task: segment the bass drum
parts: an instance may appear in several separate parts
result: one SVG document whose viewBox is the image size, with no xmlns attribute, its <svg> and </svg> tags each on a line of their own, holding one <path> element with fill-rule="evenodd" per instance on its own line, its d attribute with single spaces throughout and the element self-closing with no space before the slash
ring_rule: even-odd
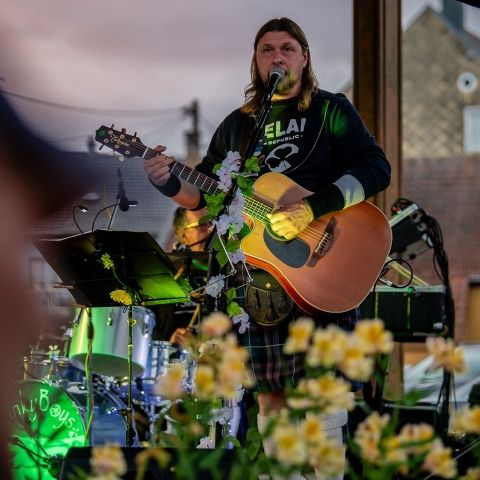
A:
<svg viewBox="0 0 480 480">
<path fill-rule="evenodd" d="M 42 381 L 28 380 L 19 382 L 19 395 L 17 403 L 13 407 L 13 431 L 11 446 L 13 470 L 12 475 L 15 480 L 33 479 L 38 480 L 53 480 L 58 477 L 61 462 L 71 447 L 89 445 L 86 433 L 86 414 L 87 392 L 78 385 L 71 385 L 66 390 Z M 126 406 L 116 395 L 106 391 L 94 391 L 94 403 L 92 429 L 92 445 L 102 445 L 110 443 L 125 445 L 126 423 L 120 412 Z"/>
<path fill-rule="evenodd" d="M 94 330 L 94 336 L 92 348 L 92 371 L 98 374 L 113 377 L 123 377 L 128 375 L 128 309 L 121 307 L 100 307 L 92 309 L 91 319 Z M 149 352 L 149 347 L 153 329 L 155 325 L 154 313 L 144 307 L 134 306 L 132 310 L 132 316 L 135 321 L 133 328 L 132 373 L 133 377 L 141 375 L 145 369 Z M 88 314 L 86 309 L 82 309 L 79 313 L 79 320 L 74 326 L 68 355 L 71 363 L 78 368 L 84 370 L 85 357 L 88 350 Z"/>
</svg>

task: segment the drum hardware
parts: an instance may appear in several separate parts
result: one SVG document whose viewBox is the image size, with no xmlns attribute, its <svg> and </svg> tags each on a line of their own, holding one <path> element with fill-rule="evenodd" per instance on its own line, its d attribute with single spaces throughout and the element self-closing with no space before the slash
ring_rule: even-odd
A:
<svg viewBox="0 0 480 480">
<path fill-rule="evenodd" d="M 227 437 L 236 437 L 239 429 L 242 414 L 238 402 L 234 400 L 230 399 L 223 399 L 223 408 L 229 412 L 228 417 L 225 422 L 222 426 L 222 436 Z M 225 448 L 230 449 L 234 448 L 233 442 L 227 442 Z"/>
<path fill-rule="evenodd" d="M 157 437 L 156 426 L 159 419 L 163 418 L 170 409 L 175 405 L 183 401 L 180 399 L 176 399 L 174 400 L 168 400 L 164 401 L 164 404 L 161 409 L 157 412 L 156 406 L 152 403 L 147 404 L 146 410 L 149 426 L 149 441 L 151 446 L 153 447 L 157 446 Z M 163 433 L 171 434 L 175 432 L 168 430 L 169 422 L 167 418 L 167 431 Z"/>
<path fill-rule="evenodd" d="M 187 301 L 192 288 L 186 279 L 175 275 L 176 270 L 172 262 L 148 232 L 110 231 L 111 221 L 107 230 L 94 230 L 90 232 L 61 239 L 44 239 L 34 242 L 36 247 L 61 279 L 62 285 L 67 288 L 78 305 L 89 309 L 84 322 L 86 331 L 76 343 L 72 335 L 69 354 L 72 359 L 78 355 L 83 355 L 87 376 L 87 385 L 92 391 L 91 378 L 93 368 L 98 369 L 94 361 L 95 328 L 97 335 L 99 330 L 95 327 L 90 309 L 97 307 L 119 307 L 109 295 L 113 290 L 127 286 L 136 292 L 135 306 L 130 306 L 127 324 L 126 347 L 128 387 L 126 446 L 132 446 L 134 433 L 133 425 L 132 386 L 134 375 L 134 332 L 133 309 L 165 303 L 179 303 Z M 100 260 L 101 254 L 109 254 L 115 268 L 106 269 Z M 77 349 L 87 337 L 87 349 L 81 352 Z M 81 366 L 80 358 L 75 358 L 77 365 Z M 93 419 L 91 407 L 89 426 Z M 112 376 L 118 376 L 119 371 L 114 371 Z M 144 367 L 140 366 L 139 373 L 143 373 Z M 117 198 L 116 206 L 120 198 L 124 198 L 124 194 Z"/>
</svg>

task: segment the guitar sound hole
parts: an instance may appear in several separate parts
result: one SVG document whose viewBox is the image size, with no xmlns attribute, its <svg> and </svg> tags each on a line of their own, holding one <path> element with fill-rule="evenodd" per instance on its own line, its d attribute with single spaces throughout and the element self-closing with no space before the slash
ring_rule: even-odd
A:
<svg viewBox="0 0 480 480">
<path fill-rule="evenodd" d="M 265 244 L 273 255 L 282 262 L 287 265 L 294 268 L 299 268 L 306 264 L 310 256 L 310 249 L 308 244 L 298 238 L 288 241 L 284 239 L 279 241 L 272 237 L 270 233 L 269 234 L 266 228 L 263 233 L 263 236 Z"/>
</svg>

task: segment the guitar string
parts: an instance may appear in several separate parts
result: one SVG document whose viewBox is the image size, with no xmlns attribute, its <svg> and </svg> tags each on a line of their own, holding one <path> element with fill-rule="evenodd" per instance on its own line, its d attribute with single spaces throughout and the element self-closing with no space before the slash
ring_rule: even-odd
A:
<svg viewBox="0 0 480 480">
<path fill-rule="evenodd" d="M 172 168 L 172 172 L 177 167 L 182 170 L 178 173 L 186 182 L 192 183 L 189 178 L 193 173 L 197 177 L 193 184 L 199 188 L 204 189 L 207 183 L 208 193 L 214 188 L 214 193 L 221 189 L 218 188 L 218 182 L 203 174 L 194 170 L 179 162 L 175 161 Z M 267 216 L 273 209 L 252 197 L 246 197 L 246 202 L 251 204 L 250 210 L 255 218 L 265 224 L 267 224 L 269 220 Z M 325 242 L 328 238 L 328 234 L 322 232 L 318 232 L 313 228 L 308 226 L 300 232 L 297 238 L 308 238 L 320 244 Z M 144 145 L 140 142 L 133 142 L 133 136 L 129 142 L 130 149 L 139 152 L 143 152 L 142 157 L 147 157 L 151 151 L 151 157 L 155 156 L 157 152 L 149 147 Z M 203 181 L 201 185 L 196 184 L 199 177 L 201 180 L 203 176 Z M 187 177 L 182 176 L 185 169 L 189 172 Z M 120 138 L 118 142 L 112 142 L 116 144 L 125 140 Z"/>
<path fill-rule="evenodd" d="M 313 228 L 308 226 L 296 237 L 304 238 L 308 238 L 318 242 L 323 242 L 328 238 L 328 234 L 322 232 L 318 232 Z M 263 222 L 264 223 L 268 223 L 268 217 L 266 217 L 266 214 L 271 212 L 272 208 L 267 206 L 264 204 L 251 197 L 247 197 L 248 201 L 253 204 L 257 203 L 257 211 L 253 207 L 252 209 L 255 213 L 259 213 L 261 217 L 254 217 Z"/>
</svg>

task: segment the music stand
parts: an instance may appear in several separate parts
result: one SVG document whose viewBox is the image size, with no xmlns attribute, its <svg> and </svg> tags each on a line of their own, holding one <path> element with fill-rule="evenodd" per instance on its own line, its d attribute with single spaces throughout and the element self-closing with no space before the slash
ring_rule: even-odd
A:
<svg viewBox="0 0 480 480">
<path fill-rule="evenodd" d="M 101 254 L 109 254 L 115 265 L 116 273 L 124 283 L 137 292 L 140 298 L 139 305 L 147 306 L 170 303 L 179 303 L 189 301 L 189 294 L 192 289 L 187 280 L 181 277 L 177 279 L 175 267 L 170 259 L 149 233 L 105 230 L 97 230 L 90 232 L 60 239 L 41 239 L 33 243 L 61 279 L 61 287 L 67 288 L 78 305 L 91 307 L 120 306 L 110 298 L 110 291 L 123 288 L 111 271 L 105 268 L 100 260 Z"/>
<path fill-rule="evenodd" d="M 84 307 L 121 306 L 116 302 L 109 295 L 113 290 L 122 289 L 126 286 L 138 293 L 137 305 L 147 306 L 161 304 L 187 302 L 192 289 L 188 282 L 178 274 L 172 262 L 148 232 L 96 230 L 90 232 L 60 239 L 40 239 L 33 243 L 60 278 L 62 283 L 58 286 L 67 288 L 78 305 Z M 134 433 L 132 426 L 133 417 L 131 388 L 132 380 L 132 322 L 128 321 L 128 393 L 126 446 L 133 446 Z M 93 407 L 92 382 L 90 364 L 89 369 L 88 389 L 90 398 L 87 419 L 91 413 Z M 115 270 L 105 268 L 101 260 L 102 254 L 108 254 L 113 261 Z M 89 313 L 89 340 L 93 340 L 93 327 Z"/>
</svg>

